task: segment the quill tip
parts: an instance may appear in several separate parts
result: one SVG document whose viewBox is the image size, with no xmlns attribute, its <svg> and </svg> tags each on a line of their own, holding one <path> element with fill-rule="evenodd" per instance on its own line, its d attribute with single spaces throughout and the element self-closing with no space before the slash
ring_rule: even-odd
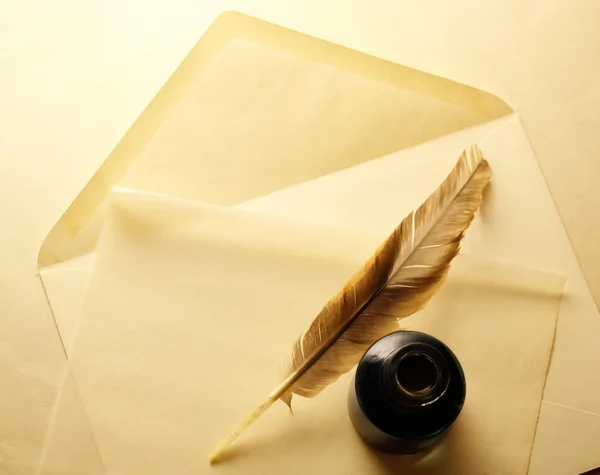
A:
<svg viewBox="0 0 600 475">
<path fill-rule="evenodd" d="M 209 458 L 210 463 L 213 464 L 217 462 L 224 451 L 255 421 L 269 408 L 279 396 L 273 397 L 270 396 L 263 404 L 258 407 L 245 419 L 243 423 L 238 426 L 236 430 L 220 443 L 210 455 Z"/>
<path fill-rule="evenodd" d="M 217 446 L 209 456 L 209 464 L 213 465 L 221 461 L 223 454 L 229 446 L 233 441 L 233 439 L 230 438 L 226 439 Z"/>
</svg>

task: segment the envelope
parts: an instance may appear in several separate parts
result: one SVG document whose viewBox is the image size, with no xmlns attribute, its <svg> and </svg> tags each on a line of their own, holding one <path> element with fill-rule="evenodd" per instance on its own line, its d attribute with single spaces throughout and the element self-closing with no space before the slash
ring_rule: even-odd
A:
<svg viewBox="0 0 600 475">
<path fill-rule="evenodd" d="M 398 203 L 410 210 L 439 182 L 464 147 L 478 142 L 494 168 L 490 202 L 503 205 L 485 207 L 470 231 L 463 249 L 470 255 L 568 276 L 558 320 L 555 344 L 530 465 L 530 473 L 578 473 L 600 464 L 597 451 L 590 447 L 592 436 L 598 439 L 600 403 L 595 395 L 600 379 L 593 369 L 600 356 L 592 343 L 600 324 L 595 306 L 517 114 L 498 98 L 472 88 L 373 58 L 235 13 L 224 14 L 214 23 L 49 234 L 39 254 L 40 275 L 66 351 L 70 355 L 80 319 L 90 274 L 94 272 L 94 252 L 109 205 L 109 193 L 117 185 L 288 219 L 321 228 L 333 228 L 355 235 L 366 231 L 378 238 L 398 222 Z M 86 448 L 87 457 L 76 462 L 85 465 L 86 473 L 102 473 L 103 462 L 79 395 L 77 378 L 67 377 L 47 443 L 45 468 L 61 465 L 54 457 L 69 438 L 53 437 L 62 431 Z M 417 179 L 398 187 L 399 178 L 418 175 Z"/>
</svg>

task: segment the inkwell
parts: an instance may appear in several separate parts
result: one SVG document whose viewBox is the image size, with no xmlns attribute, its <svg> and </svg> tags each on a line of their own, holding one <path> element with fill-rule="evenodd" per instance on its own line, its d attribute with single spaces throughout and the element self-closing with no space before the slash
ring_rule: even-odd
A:
<svg viewBox="0 0 600 475">
<path fill-rule="evenodd" d="M 413 454 L 432 447 L 450 427 L 459 415 L 464 403 L 466 392 L 465 377 L 459 361 L 449 348 L 439 340 L 424 333 L 412 331 L 399 331 L 381 338 L 368 349 L 358 364 L 355 377 L 349 392 L 349 414 L 356 430 L 367 444 L 382 451 L 399 454 Z"/>
</svg>

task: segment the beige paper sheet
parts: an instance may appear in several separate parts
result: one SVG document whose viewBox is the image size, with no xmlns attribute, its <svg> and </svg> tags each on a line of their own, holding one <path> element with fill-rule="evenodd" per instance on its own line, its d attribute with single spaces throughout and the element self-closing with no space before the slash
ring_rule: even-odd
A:
<svg viewBox="0 0 600 475">
<path fill-rule="evenodd" d="M 372 251 L 378 237 L 306 225 L 296 222 L 145 194 L 117 193 L 101 243 L 71 363 L 108 474 L 287 473 L 378 474 L 396 473 L 402 461 L 367 450 L 353 431 L 345 410 L 350 373 L 314 400 L 295 399 L 295 418 L 290 418 L 284 405 L 276 405 L 240 440 L 226 462 L 211 468 L 205 458 L 213 445 L 277 383 L 292 341 L 348 276 Z M 554 332 L 563 279 L 547 273 L 505 266 L 464 256 L 456 262 L 448 282 L 425 311 L 404 321 L 406 327 L 427 331 L 449 343 L 463 363 L 468 381 L 468 398 L 464 412 L 441 449 L 405 473 L 518 475 L 526 473 Z"/>
</svg>

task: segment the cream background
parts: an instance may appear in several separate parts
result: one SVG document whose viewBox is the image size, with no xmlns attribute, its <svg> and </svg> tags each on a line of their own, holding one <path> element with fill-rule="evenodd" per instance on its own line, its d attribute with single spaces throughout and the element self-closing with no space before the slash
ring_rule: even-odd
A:
<svg viewBox="0 0 600 475">
<path fill-rule="evenodd" d="M 600 257 L 597 245 L 600 229 L 594 227 L 595 207 L 600 191 L 592 190 L 600 171 L 593 158 L 597 152 L 600 102 L 600 89 L 596 86 L 600 65 L 598 24 L 600 5 L 597 1 L 507 1 L 490 3 L 426 1 L 331 1 L 324 4 L 315 0 L 292 1 L 184 2 L 113 0 L 95 4 L 73 0 L 52 2 L 2 0 L 0 7 L 0 186 L 2 232 L 0 236 L 0 380 L 7 389 L 0 392 L 0 473 L 5 474 L 31 473 L 36 464 L 63 366 L 62 349 L 34 272 L 37 251 L 46 233 L 220 10 L 233 8 L 400 63 L 451 78 L 488 91 L 505 99 L 521 114 L 596 299 L 600 292 Z M 59 186 L 51 178 L 62 177 Z"/>
</svg>

